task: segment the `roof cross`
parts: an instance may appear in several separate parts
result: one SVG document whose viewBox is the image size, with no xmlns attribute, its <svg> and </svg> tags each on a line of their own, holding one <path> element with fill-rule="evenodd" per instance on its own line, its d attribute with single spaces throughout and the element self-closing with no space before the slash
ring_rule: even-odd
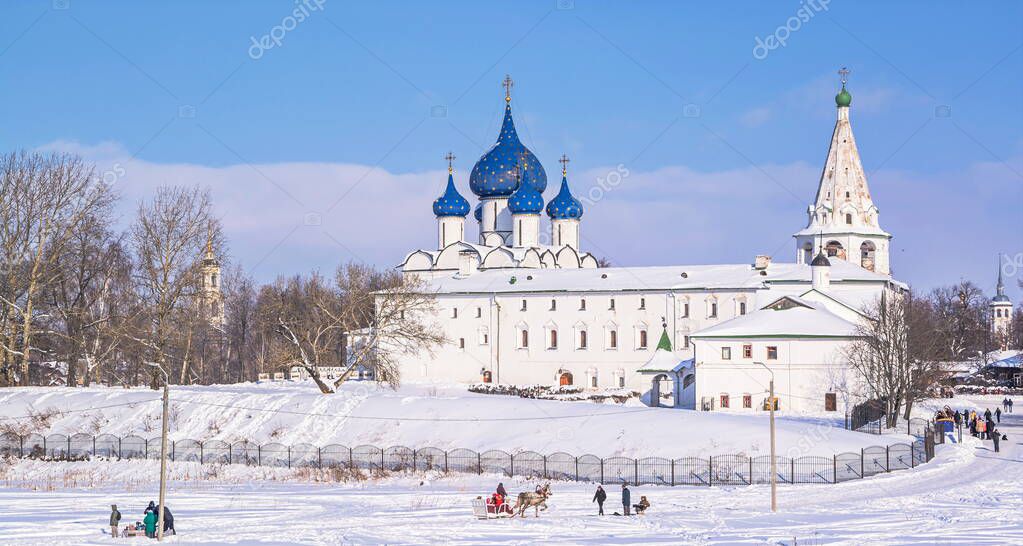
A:
<svg viewBox="0 0 1023 546">
<path fill-rule="evenodd" d="M 570 161 L 570 159 L 564 153 L 558 161 L 562 164 L 562 169 L 563 175 L 567 175 L 567 165 Z"/>
<path fill-rule="evenodd" d="M 449 173 L 453 173 L 453 162 L 455 158 L 457 157 L 453 155 L 453 153 L 449 151 L 444 158 L 444 159 L 448 161 Z"/>
<path fill-rule="evenodd" d="M 506 100 L 510 102 L 510 91 L 514 84 L 514 82 L 509 75 L 506 74 L 506 76 L 502 83 L 503 87 L 505 88 L 506 94 Z"/>
<path fill-rule="evenodd" d="M 846 67 L 842 67 L 838 72 L 838 73 L 840 75 L 842 86 L 843 84 L 843 88 L 847 82 L 848 76 L 850 72 Z"/>
</svg>

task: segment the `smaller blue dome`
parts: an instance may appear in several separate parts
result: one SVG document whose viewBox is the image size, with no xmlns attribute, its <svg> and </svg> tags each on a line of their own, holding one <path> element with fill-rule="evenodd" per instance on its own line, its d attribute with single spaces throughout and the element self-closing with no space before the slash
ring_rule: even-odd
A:
<svg viewBox="0 0 1023 546">
<path fill-rule="evenodd" d="M 482 222 L 482 203 L 478 203 L 474 210 L 474 218 L 475 218 L 477 222 Z"/>
<path fill-rule="evenodd" d="M 508 202 L 508 207 L 512 214 L 540 214 L 543 209 L 543 197 L 533 184 L 526 183 L 521 185 L 510 198 Z"/>
<path fill-rule="evenodd" d="M 453 181 L 453 175 L 449 171 L 449 175 L 446 189 L 443 195 L 433 202 L 433 211 L 436 216 L 441 217 L 455 216 L 460 217 L 466 216 L 470 210 L 470 204 L 457 190 Z"/>
<path fill-rule="evenodd" d="M 546 212 L 551 219 L 579 219 L 583 214 L 583 206 L 577 199 L 573 197 L 569 189 L 567 181 L 567 176 L 563 175 L 560 191 L 548 204 L 546 208 Z"/>
</svg>

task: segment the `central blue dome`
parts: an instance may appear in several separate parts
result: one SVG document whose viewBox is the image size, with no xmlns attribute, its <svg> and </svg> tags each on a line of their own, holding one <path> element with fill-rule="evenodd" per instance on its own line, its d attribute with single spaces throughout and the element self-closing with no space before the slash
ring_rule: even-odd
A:
<svg viewBox="0 0 1023 546">
<path fill-rule="evenodd" d="M 518 187 L 516 172 L 517 165 L 521 170 L 520 174 L 522 183 L 530 184 L 540 194 L 547 188 L 547 177 L 543 167 L 533 153 L 520 142 L 514 125 L 509 101 L 506 105 L 505 113 L 499 138 L 492 148 L 483 154 L 472 169 L 470 177 L 470 190 L 480 198 L 507 197 L 513 194 Z"/>
</svg>

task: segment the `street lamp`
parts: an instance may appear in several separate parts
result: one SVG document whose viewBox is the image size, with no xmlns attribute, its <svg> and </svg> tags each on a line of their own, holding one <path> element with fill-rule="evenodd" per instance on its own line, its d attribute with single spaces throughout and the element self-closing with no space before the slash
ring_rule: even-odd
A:
<svg viewBox="0 0 1023 546">
<path fill-rule="evenodd" d="M 168 437 L 169 393 L 169 377 L 166 371 L 159 363 L 151 362 L 146 362 L 146 365 L 156 368 L 162 373 L 164 381 L 163 394 L 162 398 L 163 404 L 162 417 L 161 458 L 159 500 L 157 519 L 157 540 L 162 542 L 164 525 L 165 499 L 167 468 L 166 462 Z"/>
<path fill-rule="evenodd" d="M 777 512 L 777 466 L 776 451 L 775 414 L 774 371 L 763 363 L 754 361 L 754 363 L 764 368 L 770 373 L 771 377 L 769 384 L 769 394 L 770 430 L 770 447 L 771 469 L 771 506 L 772 512 Z"/>
</svg>

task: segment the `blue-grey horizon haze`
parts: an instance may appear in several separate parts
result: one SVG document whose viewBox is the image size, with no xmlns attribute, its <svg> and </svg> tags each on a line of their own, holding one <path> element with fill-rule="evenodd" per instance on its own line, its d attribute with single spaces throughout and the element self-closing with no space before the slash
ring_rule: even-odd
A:
<svg viewBox="0 0 1023 546">
<path fill-rule="evenodd" d="M 848 66 L 852 126 L 882 227 L 893 235 L 891 258 L 894 277 L 924 290 L 968 278 L 993 295 L 1000 253 L 1008 295 L 1018 302 L 1023 260 L 1023 4 L 1011 2 L 975 4 L 826 1 L 701 3 L 549 0 L 508 3 L 442 2 L 345 3 L 332 0 L 264 2 L 100 2 L 50 0 L 0 4 L 0 148 L 79 152 L 120 192 L 119 221 L 126 226 L 139 203 L 161 184 L 198 184 L 209 189 L 225 228 L 230 257 L 262 281 L 354 260 L 395 267 L 412 249 L 437 245 L 431 204 L 447 183 L 446 153 L 453 152 L 456 187 L 475 204 L 467 179 L 474 162 L 496 140 L 506 93 L 500 82 L 510 73 L 512 104 L 519 135 L 543 164 L 550 180 L 545 199 L 557 193 L 562 153 L 570 157 L 568 178 L 574 194 L 587 201 L 582 226 L 582 248 L 619 265 L 750 263 L 758 253 L 786 262 L 795 260 L 793 233 L 805 226 L 833 129 L 839 68 Z"/>
</svg>

